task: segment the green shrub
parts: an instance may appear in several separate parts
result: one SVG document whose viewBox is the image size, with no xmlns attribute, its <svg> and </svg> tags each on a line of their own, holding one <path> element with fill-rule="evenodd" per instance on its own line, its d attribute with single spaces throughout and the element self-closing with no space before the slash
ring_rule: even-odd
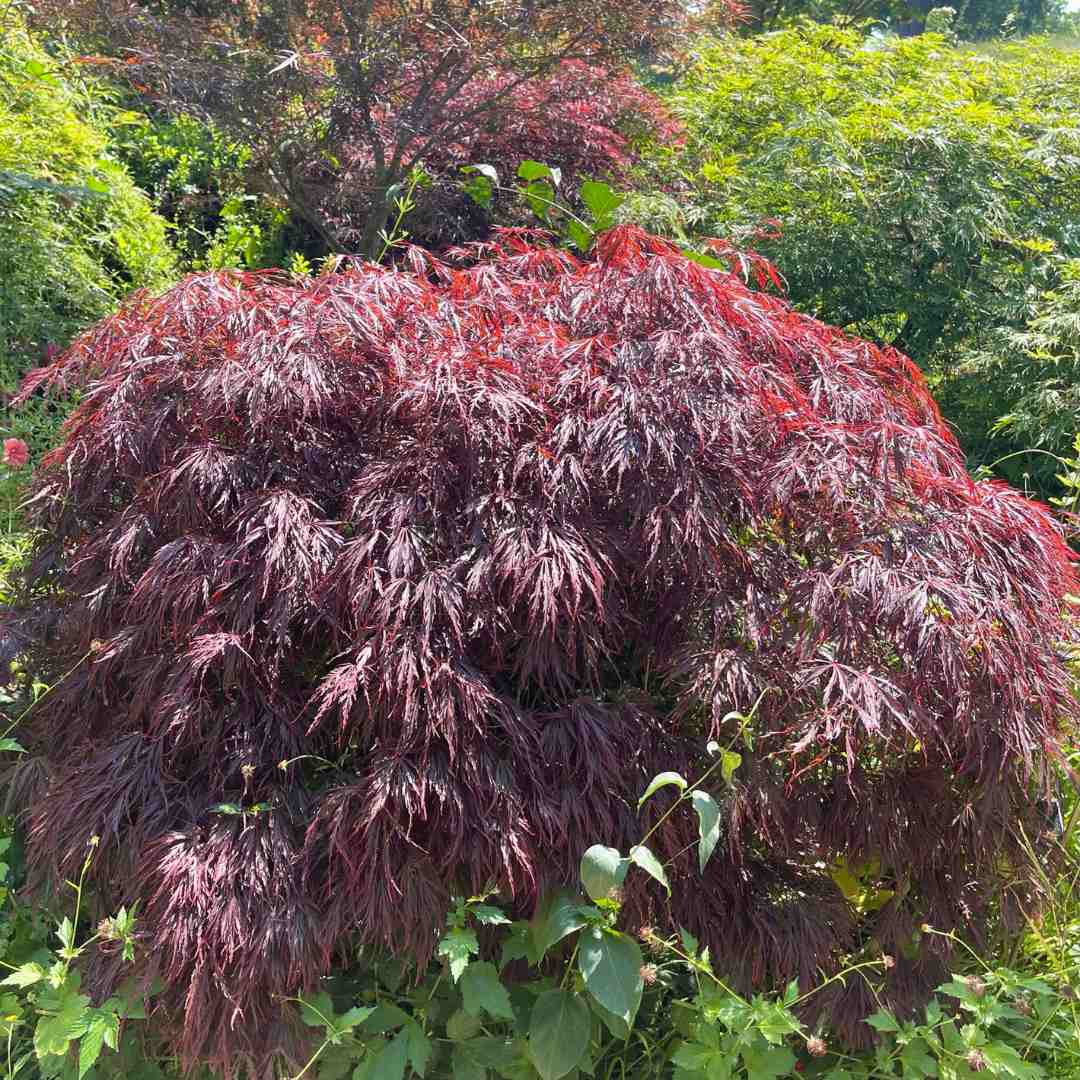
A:
<svg viewBox="0 0 1080 1080">
<path fill-rule="evenodd" d="M 1080 431 L 1080 259 L 1061 261 L 1055 285 L 1034 299 L 1026 326 L 1021 331 L 998 327 L 985 334 L 967 351 L 939 389 L 939 399 L 964 434 L 972 464 L 995 464 L 1004 475 L 1044 496 L 1059 493 L 1064 458 L 1070 455 L 1075 435 Z"/>
<path fill-rule="evenodd" d="M 175 266 L 163 223 L 121 165 L 110 155 L 105 130 L 108 107 L 102 92 L 80 82 L 69 66 L 50 56 L 10 14 L 0 28 L 0 283 L 0 384 L 10 391 L 25 367 L 41 362 L 50 343 L 65 344 L 75 332 L 110 310 L 130 289 L 167 283 Z M 41 416 L 18 420 L 16 434 L 33 436 Z"/>
<path fill-rule="evenodd" d="M 941 36 L 886 41 L 831 27 L 809 26 L 751 39 L 725 38 L 703 42 L 695 63 L 671 94 L 671 104 L 686 127 L 685 145 L 655 151 L 660 178 L 692 202 L 698 231 L 708 235 L 756 235 L 755 246 L 778 263 L 796 303 L 819 317 L 902 349 L 927 368 L 947 366 L 970 338 L 988 326 L 1022 327 L 1031 293 L 1048 285 L 1048 254 L 1080 255 L 1080 56 L 1032 40 L 1000 48 L 993 57 L 951 47 Z"/>
<path fill-rule="evenodd" d="M 212 125 L 185 114 L 173 118 L 139 117 L 138 121 L 117 129 L 117 149 L 139 187 L 152 194 L 157 210 L 172 224 L 175 249 L 184 263 L 194 269 L 233 267 L 254 268 L 287 265 L 292 231 L 289 212 L 249 188 L 250 149 L 228 137 Z"/>
</svg>

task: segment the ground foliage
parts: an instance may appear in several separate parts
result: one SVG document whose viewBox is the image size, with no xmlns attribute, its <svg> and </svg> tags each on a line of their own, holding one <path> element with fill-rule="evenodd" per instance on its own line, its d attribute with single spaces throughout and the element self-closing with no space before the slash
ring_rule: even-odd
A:
<svg viewBox="0 0 1080 1080">
<path fill-rule="evenodd" d="M 230 1068 L 293 1046 L 280 1000 L 310 989 L 358 941 L 425 963 L 435 948 L 452 894 L 495 889 L 516 913 L 576 878 L 581 851 L 598 840 L 627 850 L 671 796 L 661 791 L 638 819 L 633 808 L 648 777 L 673 767 L 693 776 L 705 737 L 743 746 L 738 778 L 720 803 L 718 847 L 699 884 L 690 821 L 671 815 L 650 841 L 671 879 L 671 898 L 645 875 L 625 883 L 625 920 L 687 927 L 736 987 L 814 983 L 862 947 L 892 954 L 880 1001 L 904 1015 L 947 975 L 950 940 L 916 937 L 920 924 L 960 928 L 974 940 L 1034 897 L 1017 830 L 1041 837 L 1047 752 L 1076 707 L 1060 642 L 1073 634 L 1059 598 L 1078 591 L 1069 554 L 1049 513 L 998 483 L 973 481 L 916 368 L 901 355 L 846 336 L 628 226 L 605 233 L 584 261 L 518 231 L 440 262 L 413 248 L 399 271 L 364 264 L 313 279 L 275 273 L 194 275 L 157 299 L 140 293 L 24 386 L 24 398 L 52 386 L 83 391 L 62 443 L 37 469 L 29 605 L 6 625 L 50 689 L 19 728 L 29 753 L 13 785 L 28 812 L 31 874 L 41 887 L 77 873 L 92 837 L 101 837 L 89 879 L 106 910 L 138 908 L 143 976 L 164 978 L 159 1014 L 181 1056 Z M 856 1042 L 876 1002 L 864 983 L 849 980 L 814 999 L 823 1017 Z M 123 970 L 106 952 L 86 968 L 87 987 L 105 996 Z"/>
</svg>

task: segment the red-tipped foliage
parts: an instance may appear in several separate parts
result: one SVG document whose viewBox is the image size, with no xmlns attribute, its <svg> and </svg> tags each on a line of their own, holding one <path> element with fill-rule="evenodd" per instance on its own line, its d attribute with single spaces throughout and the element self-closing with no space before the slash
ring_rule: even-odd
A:
<svg viewBox="0 0 1080 1080">
<path fill-rule="evenodd" d="M 706 941 L 719 968 L 743 986 L 816 978 L 872 939 L 895 958 L 883 997 L 903 1011 L 941 978 L 943 938 L 912 939 L 921 922 L 977 935 L 1031 895 L 1015 837 L 1018 822 L 1038 837 L 1047 748 L 1076 709 L 1059 643 L 1071 635 L 1059 598 L 1077 587 L 1069 553 L 1048 513 L 1001 484 L 973 481 L 918 372 L 903 356 L 845 336 L 638 231 L 608 232 L 585 263 L 520 232 L 438 262 L 414 249 L 404 270 L 364 266 L 315 279 L 224 273 L 190 277 L 160 298 L 138 296 L 28 383 L 82 386 L 63 444 L 38 470 L 35 626 L 44 673 L 63 678 L 32 714 L 26 734 L 47 775 L 30 802 L 30 859 L 43 878 L 75 871 L 92 833 L 102 836 L 92 875 L 109 901 L 140 902 L 148 956 L 166 978 L 168 1003 L 188 1006 L 175 1042 L 189 1060 L 264 1056 L 282 1043 L 274 999 L 312 986 L 347 944 L 367 941 L 425 961 L 452 893 L 494 886 L 523 913 L 549 888 L 572 881 L 583 848 L 598 840 L 626 847 L 641 835 L 634 802 L 655 771 L 701 768 L 705 739 L 735 740 L 731 711 L 764 695 L 734 784 L 723 791 L 724 837 L 701 882 L 688 822 L 674 814 L 651 842 L 674 867 L 670 905 L 645 875 L 628 883 L 628 917 L 684 925 Z M 891 901 L 858 919 L 827 873 L 834 861 L 873 862 Z M 824 1003 L 853 1039 L 873 996 L 852 979 Z M 244 817 L 222 813 L 220 804 L 270 807 Z"/>
</svg>

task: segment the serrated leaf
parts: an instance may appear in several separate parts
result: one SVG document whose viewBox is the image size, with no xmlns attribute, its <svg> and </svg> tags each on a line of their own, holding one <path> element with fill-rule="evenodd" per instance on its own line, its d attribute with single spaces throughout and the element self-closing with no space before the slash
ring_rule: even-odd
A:
<svg viewBox="0 0 1080 1080">
<path fill-rule="evenodd" d="M 74 947 L 75 929 L 70 917 L 65 916 L 57 928 L 56 935 L 64 949 L 70 949 Z"/>
<path fill-rule="evenodd" d="M 641 951 L 636 942 L 624 933 L 594 927 L 582 934 L 578 950 L 578 965 L 589 993 L 607 1010 L 632 1025 L 640 1005 L 643 988 Z"/>
<path fill-rule="evenodd" d="M 547 991 L 537 998 L 532 1011 L 528 1041 L 530 1058 L 543 1080 L 557 1080 L 567 1074 L 582 1061 L 588 1048 L 592 1024 L 589 1008 L 579 994 L 559 989 Z"/>
<path fill-rule="evenodd" d="M 666 771 L 655 776 L 650 782 L 645 791 L 638 801 L 638 809 L 657 791 L 666 786 L 675 786 L 679 788 L 680 792 L 684 792 L 688 786 L 686 779 L 679 773 L 672 771 Z"/>
<path fill-rule="evenodd" d="M 663 886 L 670 896 L 671 890 L 664 868 L 652 851 L 643 845 L 638 845 L 630 849 L 630 859 L 633 864 L 641 868 Z"/>
<path fill-rule="evenodd" d="M 385 1002 L 376 1006 L 370 1015 L 358 1025 L 365 1035 L 372 1035 L 381 1034 L 400 1027 L 410 1020 L 409 1014 L 395 1004 Z"/>
<path fill-rule="evenodd" d="M 879 1011 L 866 1018 L 865 1022 L 880 1032 L 894 1032 L 900 1030 L 900 1026 L 896 1019 L 890 1014 L 880 1009 Z"/>
<path fill-rule="evenodd" d="M 514 1016 L 507 990 L 502 984 L 494 966 L 486 962 L 470 963 L 461 978 L 460 983 L 464 1010 L 474 1016 L 479 1016 L 481 1011 L 486 1012 L 492 1017 L 512 1020 Z"/>
<path fill-rule="evenodd" d="M 46 977 L 46 971 L 41 965 L 33 962 L 28 962 L 18 967 L 0 983 L 0 985 L 13 985 L 19 987 L 30 986 Z"/>
<path fill-rule="evenodd" d="M 484 904 L 475 904 L 469 908 L 472 915 L 483 925 L 510 925 L 511 921 L 502 910 L 492 905 Z"/>
<path fill-rule="evenodd" d="M 699 831 L 698 853 L 699 861 L 699 871 L 703 873 L 716 848 L 720 835 L 720 810 L 714 799 L 706 792 L 698 790 L 691 793 L 691 801 L 698 819 Z"/>
<path fill-rule="evenodd" d="M 586 892 L 594 901 L 611 898 L 622 887 L 629 865 L 629 860 L 622 857 L 618 850 L 604 845 L 592 845 L 582 856 L 580 871 L 581 881 Z"/>
<path fill-rule="evenodd" d="M 1013 1047 L 999 1041 L 984 1044 L 980 1049 L 985 1060 L 997 1075 L 1011 1076 L 1017 1080 L 1039 1080 L 1046 1075 L 1044 1070 L 1035 1063 L 1025 1061 Z"/>
<path fill-rule="evenodd" d="M 109 1045 L 112 1049 L 116 1049 L 119 1032 L 119 1018 L 116 1013 L 107 1013 L 99 1012 L 92 1019 L 80 1040 L 78 1070 L 78 1079 L 82 1080 L 85 1075 L 96 1063 L 104 1046 Z"/>
<path fill-rule="evenodd" d="M 438 955 L 447 958 L 454 983 L 458 981 L 468 964 L 471 957 L 479 953 L 479 944 L 475 934 L 472 930 L 456 927 L 447 932 L 440 940 L 437 951 Z"/>
<path fill-rule="evenodd" d="M 71 1041 L 81 1036 L 87 1030 L 89 998 L 68 988 L 55 997 L 39 1001 L 40 1006 L 51 1010 L 41 1012 L 34 1034 L 34 1045 L 38 1058 L 66 1053 Z"/>
<path fill-rule="evenodd" d="M 797 1060 L 794 1054 L 787 1047 L 751 1045 L 743 1048 L 742 1052 L 743 1060 L 748 1075 L 756 1080 L 775 1080 L 793 1073 Z"/>
<path fill-rule="evenodd" d="M 349 1009 L 343 1014 L 334 1020 L 334 1027 L 337 1032 L 343 1033 L 350 1030 L 370 1017 L 375 1012 L 374 1007 L 368 1006 L 356 1006 Z"/>
</svg>

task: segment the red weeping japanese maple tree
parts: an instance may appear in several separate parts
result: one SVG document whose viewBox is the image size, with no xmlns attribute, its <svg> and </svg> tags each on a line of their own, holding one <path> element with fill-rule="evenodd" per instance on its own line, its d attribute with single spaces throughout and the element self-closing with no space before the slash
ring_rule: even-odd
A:
<svg viewBox="0 0 1080 1080">
<path fill-rule="evenodd" d="M 437 260 L 413 248 L 395 270 L 368 264 L 311 279 L 274 272 L 193 275 L 160 297 L 138 295 L 25 384 L 23 396 L 54 386 L 82 388 L 62 443 L 36 471 L 37 552 L 30 574 L 26 646 L 52 690 L 25 721 L 28 857 L 42 884 L 74 874 L 98 835 L 89 878 L 106 903 L 139 903 L 143 969 L 162 975 L 175 1048 L 188 1061 L 266 1060 L 285 1040 L 281 1000 L 311 987 L 348 948 L 367 943 L 423 964 L 430 958 L 452 894 L 495 887 L 506 905 L 526 915 L 550 889 L 575 883 L 581 852 L 597 841 L 627 849 L 643 830 L 636 798 L 662 768 L 699 776 L 708 739 L 734 742 L 744 712 L 762 695 L 733 784 L 719 788 L 723 839 L 701 879 L 688 823 L 674 814 L 649 841 L 673 878 L 670 902 L 645 874 L 627 881 L 625 919 L 687 928 L 709 945 L 718 970 L 743 987 L 815 981 L 862 947 L 891 954 L 882 1001 L 904 1012 L 943 979 L 949 940 L 915 932 L 924 923 L 978 937 L 1035 897 L 1018 826 L 1037 840 L 1057 735 L 1076 715 L 1063 644 L 1076 638 L 1060 598 L 1077 587 L 1072 557 L 1049 511 L 998 482 L 973 480 L 918 371 L 905 357 L 846 335 L 630 226 L 604 233 L 585 260 L 517 230 Z M 878 1004 L 865 980 L 847 979 L 813 999 L 851 1039 Z M 837 864 L 867 870 L 885 903 L 859 915 L 829 875 Z M 119 969 L 103 958 L 86 974 L 101 993 Z"/>
</svg>

